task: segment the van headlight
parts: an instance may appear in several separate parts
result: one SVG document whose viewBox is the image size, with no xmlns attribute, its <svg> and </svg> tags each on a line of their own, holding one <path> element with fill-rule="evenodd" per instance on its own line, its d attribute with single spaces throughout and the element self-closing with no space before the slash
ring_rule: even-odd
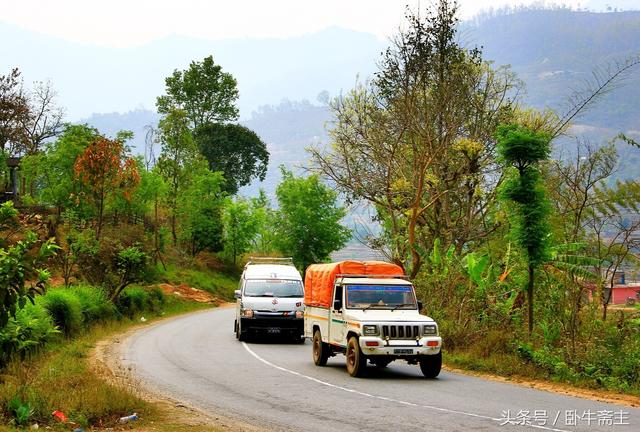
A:
<svg viewBox="0 0 640 432">
<path fill-rule="evenodd" d="M 426 335 L 432 336 L 437 335 L 438 331 L 437 329 L 437 325 L 433 324 L 423 325 L 423 334 Z"/>
<path fill-rule="evenodd" d="M 253 318 L 254 314 L 252 309 L 245 309 L 241 311 L 241 313 L 242 317 L 249 318 Z"/>
<path fill-rule="evenodd" d="M 364 325 L 363 328 L 363 335 L 368 336 L 374 336 L 379 334 L 378 327 L 377 325 Z"/>
</svg>

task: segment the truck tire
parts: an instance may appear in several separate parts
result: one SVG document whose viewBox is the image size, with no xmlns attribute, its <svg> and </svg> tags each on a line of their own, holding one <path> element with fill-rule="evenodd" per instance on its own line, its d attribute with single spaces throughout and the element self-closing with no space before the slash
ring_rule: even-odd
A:
<svg viewBox="0 0 640 432">
<path fill-rule="evenodd" d="M 327 362 L 330 355 L 330 348 L 329 344 L 322 342 L 320 330 L 316 329 L 313 335 L 312 343 L 313 347 L 312 353 L 314 362 L 316 366 L 325 366 Z"/>
<path fill-rule="evenodd" d="M 349 340 L 347 345 L 346 356 L 346 367 L 348 372 L 350 376 L 355 377 L 359 377 L 363 376 L 366 368 L 366 364 L 367 360 L 365 356 L 361 351 L 359 346 L 358 339 L 353 335 Z"/>
<path fill-rule="evenodd" d="M 240 338 L 239 337 L 238 326 L 237 318 L 234 322 L 234 331 L 236 339 Z"/>
<path fill-rule="evenodd" d="M 437 353 L 439 354 L 433 355 L 426 355 L 419 361 L 420 368 L 425 378 L 434 378 L 438 376 L 441 370 L 442 360 L 442 352 Z"/>
</svg>

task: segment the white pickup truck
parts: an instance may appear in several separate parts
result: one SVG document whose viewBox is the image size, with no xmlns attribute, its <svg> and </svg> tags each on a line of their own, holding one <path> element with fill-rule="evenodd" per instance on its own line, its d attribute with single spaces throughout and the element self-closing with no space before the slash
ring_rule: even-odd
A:
<svg viewBox="0 0 640 432">
<path fill-rule="evenodd" d="M 420 314 L 421 304 L 417 301 L 413 285 L 403 276 L 401 268 L 390 263 L 345 261 L 338 263 L 312 265 L 307 270 L 305 280 L 305 336 L 313 340 L 313 360 L 317 366 L 325 366 L 329 358 L 339 353 L 345 354 L 347 371 L 352 376 L 362 376 L 368 361 L 377 367 L 385 367 L 394 360 L 404 360 L 411 364 L 418 364 L 425 378 L 434 378 L 440 373 L 442 360 L 441 348 L 442 343 L 437 324 L 433 319 Z"/>
</svg>

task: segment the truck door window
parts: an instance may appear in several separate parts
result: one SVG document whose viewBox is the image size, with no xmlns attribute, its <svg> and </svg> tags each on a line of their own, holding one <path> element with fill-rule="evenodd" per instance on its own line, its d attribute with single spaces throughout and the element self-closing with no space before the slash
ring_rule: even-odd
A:
<svg viewBox="0 0 640 432">
<path fill-rule="evenodd" d="M 338 301 L 340 305 L 340 310 L 343 306 L 343 287 L 339 285 L 335 287 L 334 292 L 334 306 L 336 303 L 336 301 Z"/>
</svg>

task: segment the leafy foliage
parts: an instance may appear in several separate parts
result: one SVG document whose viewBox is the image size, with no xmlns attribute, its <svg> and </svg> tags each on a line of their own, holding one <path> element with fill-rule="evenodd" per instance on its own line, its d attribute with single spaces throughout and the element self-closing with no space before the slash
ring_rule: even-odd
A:
<svg viewBox="0 0 640 432">
<path fill-rule="evenodd" d="M 15 317 L 10 318 L 6 325 L 0 329 L 0 367 L 3 367 L 12 357 L 24 358 L 39 351 L 46 342 L 50 341 L 52 337 L 59 333 L 52 320 L 48 312 L 40 303 L 36 304 L 29 303 L 17 312 Z"/>
<path fill-rule="evenodd" d="M 231 257 L 235 266 L 237 257 L 249 251 L 252 245 L 252 241 L 256 236 L 258 227 L 256 217 L 250 204 L 246 199 L 237 198 L 234 200 L 229 200 L 225 206 L 223 215 L 224 237 L 224 249 L 227 255 Z"/>
<path fill-rule="evenodd" d="M 122 192 L 125 199 L 129 199 L 132 191 L 138 184 L 140 180 L 136 160 L 126 156 L 126 150 L 122 141 L 99 138 L 94 141 L 77 157 L 74 167 L 75 175 L 82 183 L 88 192 L 89 197 L 97 212 L 96 239 L 99 239 L 102 229 L 106 201 L 112 197 L 117 191 Z"/>
<path fill-rule="evenodd" d="M 212 56 L 208 56 L 201 62 L 192 61 L 188 69 L 183 71 L 175 70 L 171 76 L 167 77 L 165 81 L 167 94 L 157 98 L 157 104 L 158 112 L 166 115 L 177 109 L 184 111 L 194 130 L 206 123 L 213 123 L 237 120 L 238 112 L 235 103 L 238 97 L 238 93 L 236 80 L 229 73 L 223 72 L 221 66 L 214 63 Z"/>
<path fill-rule="evenodd" d="M 294 176 L 292 172 L 281 167 L 283 179 L 276 191 L 279 208 L 276 225 L 277 236 L 276 244 L 283 253 L 293 255 L 294 261 L 299 268 L 304 269 L 311 263 L 322 262 L 326 260 L 332 252 L 344 246 L 350 237 L 350 231 L 339 223 L 345 215 L 345 210 L 337 205 L 337 194 L 325 185 L 321 183 L 317 175 L 312 175 L 306 178 Z"/>
<path fill-rule="evenodd" d="M 205 169 L 194 176 L 191 183 L 180 198 L 180 214 L 182 222 L 182 230 L 180 236 L 182 241 L 193 256 L 203 251 L 220 252 L 223 248 L 223 228 L 222 215 L 225 195 L 223 191 L 224 179 L 220 172 L 213 173 Z"/>
<path fill-rule="evenodd" d="M 257 134 L 244 126 L 235 124 L 207 123 L 199 127 L 194 133 L 196 141 L 202 154 L 208 162 L 209 170 L 223 172 L 225 180 L 225 190 L 230 194 L 235 194 L 240 187 L 248 185 L 254 179 L 264 180 L 268 166 L 269 156 L 265 143 L 259 138 Z"/>
<path fill-rule="evenodd" d="M 513 201 L 516 205 L 513 212 L 512 233 L 516 241 L 525 252 L 528 263 L 529 282 L 527 288 L 529 311 L 529 332 L 533 332 L 534 294 L 534 285 L 535 269 L 548 259 L 548 244 L 550 229 L 548 222 L 548 216 L 550 209 L 540 177 L 539 164 L 549 157 L 551 136 L 543 132 L 536 132 L 520 125 L 501 125 L 497 130 L 498 152 L 503 162 L 508 166 L 515 168 L 517 174 L 511 174 L 503 186 L 501 198 L 505 201 Z"/>
<path fill-rule="evenodd" d="M 33 302 L 35 295 L 43 291 L 45 284 L 49 277 L 49 272 L 38 266 L 55 253 L 57 247 L 52 239 L 45 241 L 37 248 L 38 240 L 36 235 L 32 232 L 27 232 L 24 239 L 18 241 L 14 244 L 5 248 L 0 248 L 0 328 L 5 326 L 10 317 L 15 317 L 16 311 L 24 307 L 27 301 Z M 35 254 L 30 253 L 35 248 Z M 28 284 L 28 280 L 35 281 Z"/>
</svg>

